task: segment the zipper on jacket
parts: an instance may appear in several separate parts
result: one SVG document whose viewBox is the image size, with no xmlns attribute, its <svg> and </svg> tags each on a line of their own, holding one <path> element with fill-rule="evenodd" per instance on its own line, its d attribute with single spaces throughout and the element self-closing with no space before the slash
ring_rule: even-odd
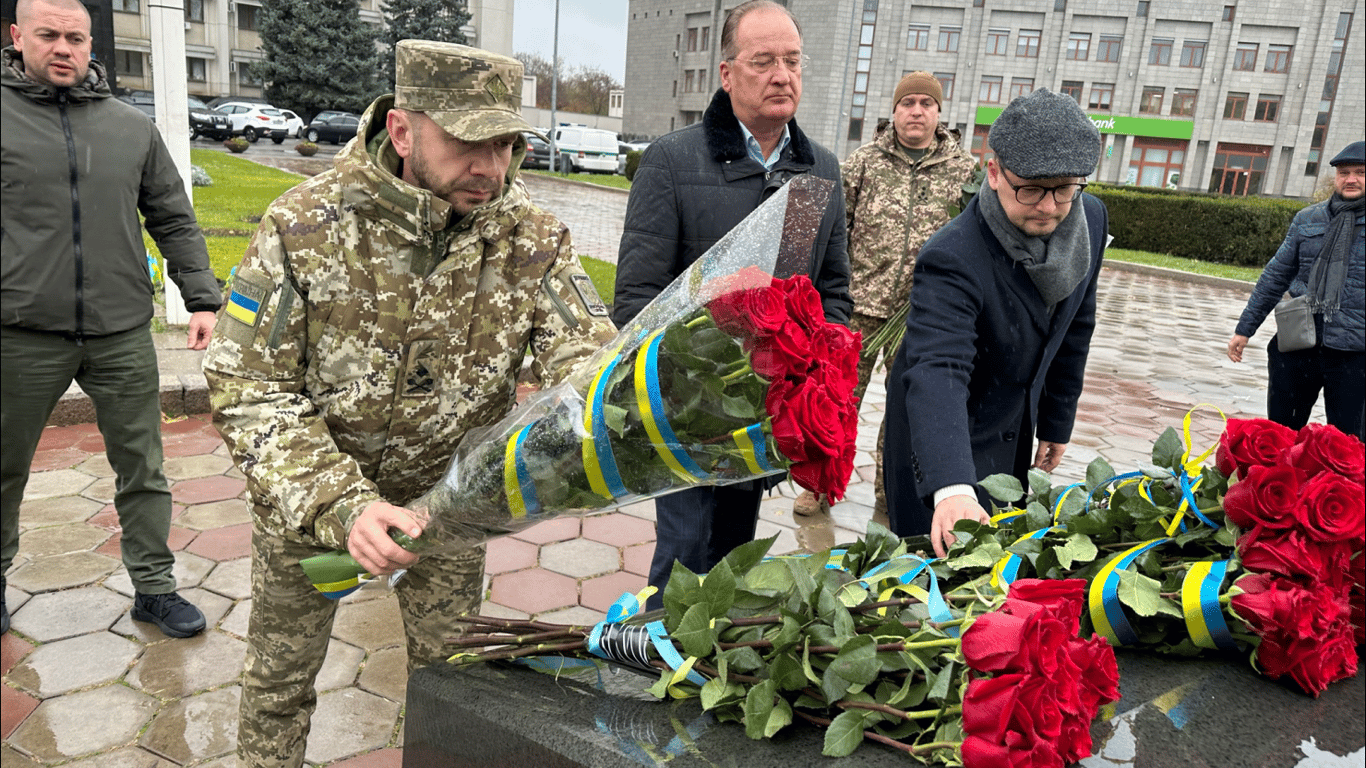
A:
<svg viewBox="0 0 1366 768">
<path fill-rule="evenodd" d="M 75 278 L 75 337 L 78 346 L 83 346 L 84 331 L 83 264 L 80 206 L 78 188 L 79 173 L 75 146 L 67 109 L 68 100 L 66 89 L 60 89 L 58 93 L 58 103 L 68 156 L 72 211 L 74 268 Z"/>
</svg>

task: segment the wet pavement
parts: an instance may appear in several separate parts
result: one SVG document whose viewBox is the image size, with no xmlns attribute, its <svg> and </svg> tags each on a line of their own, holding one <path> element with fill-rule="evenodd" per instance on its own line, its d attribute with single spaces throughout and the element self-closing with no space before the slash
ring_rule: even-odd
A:
<svg viewBox="0 0 1366 768">
<path fill-rule="evenodd" d="M 180 590 L 206 613 L 209 630 L 190 640 L 173 640 L 128 617 L 132 586 L 118 558 L 119 527 L 111 502 L 115 485 L 98 432 L 89 422 L 49 427 L 39 447 L 21 511 L 22 539 L 5 593 L 14 624 L 3 640 L 0 731 L 3 768 L 42 766 L 108 767 L 231 766 L 248 609 L 250 516 L 242 501 L 244 482 L 202 410 L 168 418 L 162 427 L 175 509 L 171 538 Z M 1218 409 L 1230 417 L 1264 416 L 1267 326 L 1238 365 L 1228 362 L 1223 349 L 1251 285 L 1106 269 L 1100 281 L 1099 316 L 1074 438 L 1058 476 L 1080 480 L 1090 459 L 1103 455 L 1118 472 L 1145 462 L 1156 436 L 1191 412 L 1196 450 L 1212 445 L 1222 428 Z M 611 513 L 549 521 L 488 544 L 484 613 L 579 624 L 599 621 L 616 596 L 643 588 L 654 544 L 653 505 L 647 501 Z M 311 766 L 397 767 L 402 758 L 406 673 L 400 621 L 394 596 L 378 586 L 343 599 L 323 674 L 305 761 Z M 762 505 L 759 536 L 778 536 L 772 552 L 814 551 L 860 536 L 872 514 L 873 449 L 886 389 L 875 380 L 862 404 L 856 471 L 846 498 L 825 515 L 793 517 L 794 488 L 783 484 Z M 626 195 L 550 180 L 531 181 L 533 196 L 570 226 L 580 253 L 612 260 Z M 199 354 L 183 351 L 183 332 L 173 331 L 158 338 L 163 377 L 182 383 L 185 403 L 195 403 Z"/>
</svg>

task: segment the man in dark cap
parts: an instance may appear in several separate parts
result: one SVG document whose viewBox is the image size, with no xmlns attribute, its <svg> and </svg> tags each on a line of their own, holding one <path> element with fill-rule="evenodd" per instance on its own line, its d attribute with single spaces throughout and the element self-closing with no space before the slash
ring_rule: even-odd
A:
<svg viewBox="0 0 1366 768">
<path fill-rule="evenodd" d="M 989 475 L 1008 472 L 1024 481 L 1031 465 L 1049 472 L 1058 466 L 1070 437 L 1095 318 L 1096 287 L 1103 251 L 1109 240 L 1105 205 L 1083 191 L 1100 158 L 1100 135 L 1073 99 L 1041 89 L 1011 102 L 989 133 L 988 182 L 968 206 L 924 245 L 917 261 L 905 336 L 889 377 L 884 462 L 889 520 L 898 535 L 929 534 L 940 557 L 954 540 L 952 527 L 963 518 L 986 523 L 990 500 L 976 483 Z"/>
<path fill-rule="evenodd" d="M 451 43 L 404 40 L 396 45 L 396 92 L 376 99 L 332 169 L 288 191 L 268 208 L 240 265 L 216 336 L 204 359 L 215 423 L 246 482 L 253 516 L 252 601 L 237 739 L 239 765 L 299 768 L 304 762 L 306 736 L 337 605 L 313 587 L 298 563 L 311 556 L 345 548 L 373 575 L 409 569 L 395 589 L 405 629 L 409 670 L 448 657 L 446 639 L 460 631 L 455 618 L 478 607 L 482 596 L 483 547 L 431 555 L 420 560 L 388 537 L 390 527 L 417 537 L 427 520 L 405 506 L 438 482 L 464 433 L 497 421 L 515 406 L 515 382 L 529 348 L 533 376 L 546 383 L 616 335 L 559 221 L 533 204 L 517 175 L 531 128 L 519 113 L 523 66 L 511 58 Z"/>
<path fill-rule="evenodd" d="M 1302 209 L 1294 218 L 1285 239 L 1260 276 L 1228 344 L 1228 358 L 1239 363 L 1250 338 L 1287 291 L 1294 297 L 1307 295 L 1315 324 L 1315 344 L 1304 349 L 1282 350 L 1279 333 L 1268 342 L 1267 418 L 1297 430 L 1305 425 L 1322 390 L 1328 422 L 1346 433 L 1366 440 L 1363 428 L 1366 424 L 1366 229 L 1363 225 L 1366 200 L 1366 142 L 1356 140 L 1330 161 L 1335 170 L 1333 195 L 1329 199 Z"/>
</svg>

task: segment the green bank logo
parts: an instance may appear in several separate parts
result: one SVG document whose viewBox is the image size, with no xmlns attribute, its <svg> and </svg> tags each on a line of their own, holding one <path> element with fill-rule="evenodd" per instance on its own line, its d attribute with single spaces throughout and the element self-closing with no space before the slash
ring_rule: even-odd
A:
<svg viewBox="0 0 1366 768">
<path fill-rule="evenodd" d="M 1194 124 L 1192 120 L 1184 120 L 1123 116 L 1087 116 L 1102 134 L 1112 134 L 1188 140 L 1192 138 Z M 997 119 L 1004 109 L 1000 107 L 977 107 L 975 125 L 989 125 Z"/>
</svg>

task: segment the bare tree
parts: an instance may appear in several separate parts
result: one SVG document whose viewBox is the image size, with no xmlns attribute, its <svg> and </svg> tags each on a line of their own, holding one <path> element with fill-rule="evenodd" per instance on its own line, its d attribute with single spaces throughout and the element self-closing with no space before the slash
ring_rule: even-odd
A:
<svg viewBox="0 0 1366 768">
<path fill-rule="evenodd" d="M 595 67 L 579 66 L 568 68 L 561 59 L 557 109 L 587 114 L 607 115 L 611 91 L 622 87 L 611 75 Z M 550 109 L 553 74 L 552 63 L 536 54 L 518 53 L 515 57 L 523 63 L 526 74 L 537 77 L 536 105 L 541 108 Z"/>
</svg>

